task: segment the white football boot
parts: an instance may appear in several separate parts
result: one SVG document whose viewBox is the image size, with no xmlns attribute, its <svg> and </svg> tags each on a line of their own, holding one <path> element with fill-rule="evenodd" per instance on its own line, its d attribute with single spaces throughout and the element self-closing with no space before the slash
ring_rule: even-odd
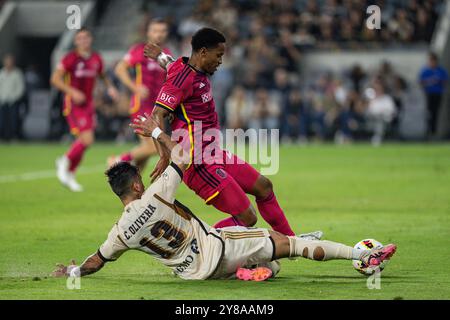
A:
<svg viewBox="0 0 450 320">
<path fill-rule="evenodd" d="M 67 186 L 68 186 L 69 174 L 69 159 L 64 155 L 59 158 L 57 158 L 55 162 L 57 171 L 56 173 L 58 179 L 62 185 Z"/>
<path fill-rule="evenodd" d="M 315 231 L 313 232 L 307 233 L 298 235 L 298 237 L 303 239 L 306 240 L 321 240 L 321 239 L 323 236 L 323 232 L 321 231 Z"/>
<path fill-rule="evenodd" d="M 81 192 L 83 191 L 83 187 L 77 182 L 73 173 L 71 172 L 69 172 L 68 175 L 68 180 L 67 187 L 73 192 Z"/>
</svg>

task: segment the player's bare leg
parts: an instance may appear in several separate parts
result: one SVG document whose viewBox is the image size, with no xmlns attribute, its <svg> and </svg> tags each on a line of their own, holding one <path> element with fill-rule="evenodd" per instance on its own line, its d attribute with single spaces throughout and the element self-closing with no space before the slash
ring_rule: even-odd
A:
<svg viewBox="0 0 450 320">
<path fill-rule="evenodd" d="M 71 147 L 67 153 L 61 157 L 57 159 L 56 163 L 57 169 L 57 176 L 60 182 L 74 192 L 79 192 L 83 191 L 82 186 L 76 181 L 75 177 L 75 173 L 82 159 L 87 148 L 94 143 L 95 139 L 94 131 L 90 130 L 86 130 L 79 133 L 78 137 L 73 143 Z"/>
<path fill-rule="evenodd" d="M 221 220 L 214 225 L 215 228 L 220 228 L 232 226 L 240 226 L 251 227 L 255 225 L 257 221 L 257 218 L 255 210 L 251 204 L 247 209 L 239 214 L 231 216 L 231 217 Z"/>
<path fill-rule="evenodd" d="M 129 152 L 123 154 L 119 156 L 113 156 L 108 159 L 108 165 L 109 167 L 118 162 L 123 161 L 129 162 L 133 161 L 140 170 L 142 172 L 149 158 L 157 153 L 156 147 L 152 138 L 139 136 L 140 144 L 134 148 Z"/>
<path fill-rule="evenodd" d="M 247 227 L 251 227 L 255 225 L 257 221 L 257 218 L 255 210 L 251 204 L 248 209 L 241 213 L 233 217 L 242 223 L 242 225 L 246 226 Z"/>
</svg>

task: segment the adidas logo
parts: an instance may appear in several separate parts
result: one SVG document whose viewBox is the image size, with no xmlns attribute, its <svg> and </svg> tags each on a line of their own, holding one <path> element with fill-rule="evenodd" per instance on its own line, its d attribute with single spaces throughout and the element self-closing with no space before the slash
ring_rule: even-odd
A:
<svg viewBox="0 0 450 320">
<path fill-rule="evenodd" d="M 202 81 L 199 86 L 200 89 L 204 87 L 205 85 Z"/>
</svg>

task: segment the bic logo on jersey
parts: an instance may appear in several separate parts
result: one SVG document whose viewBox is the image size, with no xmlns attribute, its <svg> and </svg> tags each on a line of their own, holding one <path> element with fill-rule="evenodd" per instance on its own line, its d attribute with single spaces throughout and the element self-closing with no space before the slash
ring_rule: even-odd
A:
<svg viewBox="0 0 450 320">
<path fill-rule="evenodd" d="M 175 103 L 176 100 L 174 96 L 163 92 L 160 95 L 159 100 L 163 101 L 171 105 Z"/>
</svg>

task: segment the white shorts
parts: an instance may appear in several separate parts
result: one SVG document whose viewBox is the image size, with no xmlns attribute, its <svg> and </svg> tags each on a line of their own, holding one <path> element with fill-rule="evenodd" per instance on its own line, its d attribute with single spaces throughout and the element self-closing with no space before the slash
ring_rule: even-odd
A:
<svg viewBox="0 0 450 320">
<path fill-rule="evenodd" d="M 225 245 L 224 255 L 216 271 L 210 279 L 229 279 L 234 277 L 238 268 L 243 267 L 248 267 L 256 265 L 268 267 L 272 269 L 274 276 L 279 270 L 279 264 L 276 262 L 271 262 L 274 257 L 274 243 L 267 229 L 257 228 L 249 228 L 238 226 L 220 228 L 220 235 Z"/>
</svg>

